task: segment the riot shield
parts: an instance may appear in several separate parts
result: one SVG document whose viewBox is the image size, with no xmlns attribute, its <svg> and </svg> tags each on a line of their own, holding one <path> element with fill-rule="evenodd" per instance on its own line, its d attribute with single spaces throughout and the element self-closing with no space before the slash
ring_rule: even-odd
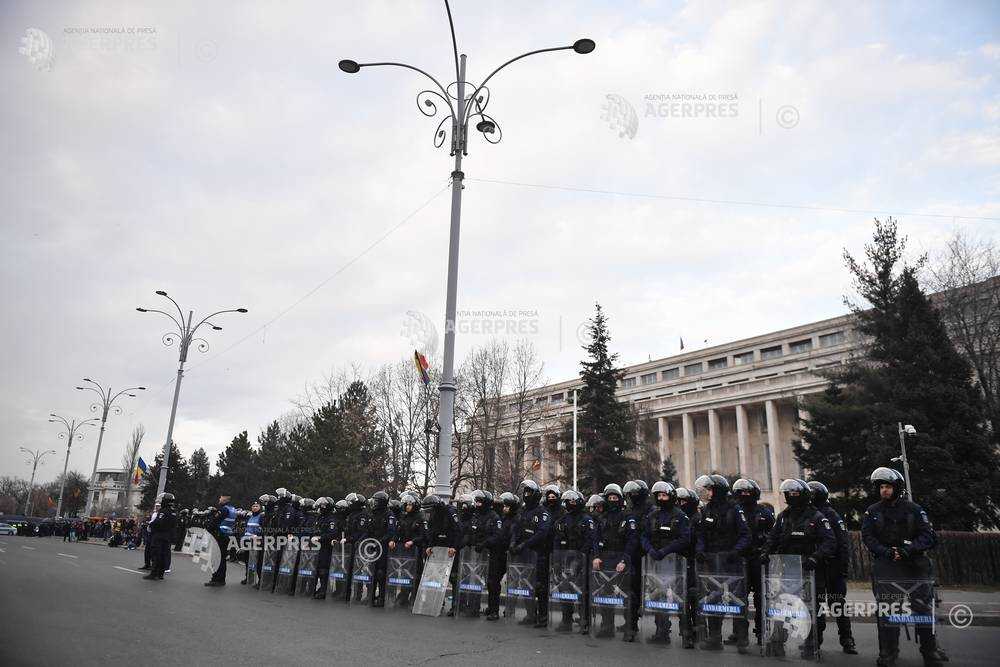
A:
<svg viewBox="0 0 1000 667">
<path fill-rule="evenodd" d="M 453 557 L 449 556 L 447 547 L 434 547 L 431 556 L 425 561 L 412 609 L 413 614 L 425 615 L 435 617 L 440 615 L 445 599 L 453 564 Z"/>
<path fill-rule="evenodd" d="M 419 561 L 416 547 L 407 550 L 400 547 L 388 554 L 386 588 L 387 594 L 385 608 L 391 610 L 397 610 L 410 611 L 414 598 L 414 592 L 417 586 Z"/>
<path fill-rule="evenodd" d="M 587 589 L 590 558 L 587 554 L 577 550 L 554 550 L 550 558 L 549 597 L 549 626 L 557 632 L 587 631 L 589 627 L 589 618 Z"/>
<path fill-rule="evenodd" d="M 589 570 L 590 580 L 590 634 L 593 639 L 608 639 L 621 638 L 623 631 L 628 627 L 630 597 L 629 592 L 631 575 L 627 556 L 621 552 L 599 552 L 595 560 L 600 562 L 595 566 L 593 561 Z M 619 572 L 618 565 L 624 563 L 624 568 Z"/>
<path fill-rule="evenodd" d="M 362 549 L 364 541 L 355 546 L 352 564 L 350 604 L 366 606 L 373 602 L 375 582 L 375 560 L 369 558 L 369 554 Z"/>
<path fill-rule="evenodd" d="M 724 552 L 707 554 L 697 565 L 698 587 L 696 609 L 700 623 L 699 632 L 701 640 L 715 647 L 721 645 L 721 627 L 724 618 L 743 618 L 747 612 L 746 568 L 743 559 Z"/>
<path fill-rule="evenodd" d="M 316 590 L 316 583 L 317 571 L 316 566 L 319 550 L 313 549 L 311 544 L 306 544 L 307 549 L 301 550 L 298 561 L 296 582 L 295 587 L 295 594 L 300 596 L 311 597 Z"/>
<path fill-rule="evenodd" d="M 349 579 L 353 555 L 353 543 L 341 543 L 334 541 L 328 575 L 327 598 L 342 601 L 348 601 Z"/>
<path fill-rule="evenodd" d="M 677 619 L 681 633 L 688 621 L 686 617 L 687 573 L 687 563 L 685 557 L 674 554 L 670 554 L 657 561 L 649 555 L 644 558 L 643 573 L 643 591 L 640 636 L 646 643 L 669 644 L 672 618 Z"/>
<path fill-rule="evenodd" d="M 786 656 L 786 642 L 794 641 L 800 658 L 811 660 L 818 656 L 816 629 L 816 606 L 814 572 L 802 570 L 802 555 L 770 555 L 766 571 L 762 575 L 764 616 L 764 633 L 762 641 L 762 654 L 778 658 Z"/>
<path fill-rule="evenodd" d="M 249 548 L 246 553 L 247 557 L 246 564 L 246 575 L 247 585 L 251 586 L 255 586 L 259 581 L 262 553 L 259 536 L 247 540 Z"/>
<path fill-rule="evenodd" d="M 881 627 L 898 628 L 905 626 L 913 626 L 917 629 L 929 628 L 931 632 L 935 632 L 936 616 L 936 604 L 933 578 L 928 569 L 906 564 L 877 560 L 874 564 L 874 593 L 877 606 L 877 622 Z"/>
<path fill-rule="evenodd" d="M 193 555 L 193 543 L 195 538 L 195 534 L 191 528 L 186 528 L 185 535 L 182 546 L 181 553 L 189 555 Z"/>
<path fill-rule="evenodd" d="M 269 544 L 264 549 L 262 555 L 260 571 L 260 582 L 259 589 L 268 592 L 272 592 L 274 587 L 276 571 L 277 561 L 280 554 L 274 547 Z"/>
<path fill-rule="evenodd" d="M 502 591 L 504 602 L 504 618 L 506 622 L 524 625 L 533 625 L 537 620 L 537 605 L 535 595 L 536 563 L 536 555 L 534 551 L 529 549 L 522 549 L 518 554 L 508 554 L 506 581 Z"/>
<path fill-rule="evenodd" d="M 275 579 L 274 593 L 289 594 L 294 593 L 294 589 L 298 557 L 300 552 L 296 545 L 286 544 L 282 549 Z"/>
<path fill-rule="evenodd" d="M 488 553 L 477 552 L 474 547 L 465 547 L 460 551 L 458 564 L 459 568 L 457 579 L 457 604 L 455 617 L 475 618 L 481 615 L 482 609 L 487 600 L 487 589 L 486 582 L 488 573 L 489 561 Z"/>
</svg>

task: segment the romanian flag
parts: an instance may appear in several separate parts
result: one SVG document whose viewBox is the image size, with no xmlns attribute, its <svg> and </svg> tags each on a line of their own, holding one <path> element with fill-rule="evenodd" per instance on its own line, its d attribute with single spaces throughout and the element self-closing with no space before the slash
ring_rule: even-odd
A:
<svg viewBox="0 0 1000 667">
<path fill-rule="evenodd" d="M 135 471 L 133 477 L 133 484 L 138 485 L 141 480 L 143 474 L 147 472 L 148 468 L 146 464 L 140 456 L 138 459 Z"/>
<path fill-rule="evenodd" d="M 430 379 L 429 373 L 428 375 L 429 364 L 425 356 L 414 349 L 414 361 L 417 369 L 425 386 L 429 385 Z"/>
</svg>

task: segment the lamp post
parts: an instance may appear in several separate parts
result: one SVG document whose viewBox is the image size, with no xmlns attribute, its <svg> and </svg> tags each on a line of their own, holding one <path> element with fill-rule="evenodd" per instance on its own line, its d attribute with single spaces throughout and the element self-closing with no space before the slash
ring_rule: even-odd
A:
<svg viewBox="0 0 1000 667">
<path fill-rule="evenodd" d="M 32 472 L 28 495 L 25 506 L 24 515 L 26 517 L 30 516 L 36 471 L 39 463 L 42 458 L 49 454 L 56 454 L 55 450 L 48 450 L 44 451 L 36 450 L 30 450 L 22 446 L 18 449 L 29 456 L 32 460 Z"/>
<path fill-rule="evenodd" d="M 452 192 L 447 284 L 443 368 L 440 387 L 439 434 L 435 494 L 447 499 L 451 497 L 450 473 L 455 392 L 454 371 L 455 326 L 462 189 L 463 185 L 462 159 L 467 153 L 468 126 L 473 118 L 480 119 L 474 126 L 488 143 L 495 144 L 502 140 L 502 131 L 497 121 L 485 111 L 490 99 L 490 92 L 485 84 L 502 69 L 513 62 L 535 54 L 572 49 L 577 54 L 588 54 L 597 47 L 592 39 L 580 39 L 571 45 L 533 50 L 510 59 L 492 71 L 478 86 L 466 80 L 466 55 L 458 52 L 453 20 L 448 0 L 444 0 L 451 33 L 456 80 L 446 86 L 422 69 L 405 63 L 393 62 L 359 63 L 353 60 L 341 60 L 338 66 L 344 73 L 355 74 L 365 67 L 388 66 L 402 67 L 422 74 L 433 82 L 435 88 L 421 91 L 416 96 L 419 111 L 430 118 L 438 114 L 437 100 L 444 103 L 447 113 L 435 128 L 434 147 L 442 146 L 448 134 L 446 125 L 450 119 L 451 130 L 450 155 L 454 157 L 454 167 L 451 176 Z M 466 93 L 468 87 L 475 88 L 471 94 Z"/>
<path fill-rule="evenodd" d="M 914 493 L 910 478 L 909 468 L 905 441 L 907 435 L 916 435 L 917 431 L 913 426 L 908 424 L 904 426 L 901 422 L 897 423 L 901 452 L 901 456 L 891 459 L 895 462 L 901 462 L 903 465 L 906 487 L 911 501 L 913 501 Z"/>
<path fill-rule="evenodd" d="M 78 422 L 75 418 L 71 422 L 65 418 L 54 413 L 50 413 L 49 423 L 60 423 L 64 426 L 66 430 L 58 434 L 59 439 L 67 439 L 67 443 L 66 456 L 64 464 L 64 470 L 62 475 L 60 491 L 56 514 L 56 518 L 60 518 L 63 502 L 68 462 L 72 445 L 74 438 L 83 438 L 83 434 L 78 432 L 81 427 L 86 426 L 93 426 L 96 421 L 96 418 L 89 418 Z"/>
<path fill-rule="evenodd" d="M 140 386 L 126 388 L 113 394 L 110 385 L 106 389 L 95 381 L 89 378 L 83 378 L 83 382 L 88 383 L 89 386 L 77 386 L 76 390 L 91 391 L 100 396 L 100 402 L 91 405 L 91 412 L 101 411 L 101 423 L 93 469 L 88 488 L 85 515 L 89 517 L 93 506 L 93 492 L 89 487 L 97 483 L 96 476 L 107 418 L 110 410 L 118 415 L 122 414 L 121 408 L 114 404 L 116 400 L 123 396 L 128 397 L 136 397 L 131 391 L 147 389 Z M 125 472 L 130 475 L 130 470 Z"/>
<path fill-rule="evenodd" d="M 167 347 L 179 342 L 179 363 L 167 433 L 164 447 L 157 494 L 162 494 L 165 490 L 169 457 L 183 371 L 190 345 L 195 342 L 198 350 L 204 354 L 209 348 L 208 342 L 201 338 L 196 338 L 195 334 L 201 326 L 206 325 L 217 332 L 223 329 L 208 320 L 224 313 L 248 313 L 246 308 L 240 308 L 221 310 L 213 313 L 200 320 L 197 324 L 193 324 L 193 311 L 189 311 L 186 318 L 179 304 L 164 291 L 158 290 L 156 294 L 169 300 L 177 310 L 177 316 L 162 310 L 137 307 L 136 310 L 143 313 L 149 312 L 164 315 L 173 322 L 178 330 L 168 332 L 162 336 L 161 341 Z"/>
</svg>

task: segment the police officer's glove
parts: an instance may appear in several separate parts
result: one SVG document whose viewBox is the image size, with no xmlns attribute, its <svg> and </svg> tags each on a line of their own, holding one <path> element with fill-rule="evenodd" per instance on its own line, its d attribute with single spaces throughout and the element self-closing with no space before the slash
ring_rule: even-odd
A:
<svg viewBox="0 0 1000 667">
<path fill-rule="evenodd" d="M 812 557 L 808 557 L 802 560 L 802 567 L 803 571 L 811 571 L 815 570 L 817 563 L 816 559 Z"/>
<path fill-rule="evenodd" d="M 510 553 L 514 555 L 519 555 L 522 550 L 524 545 L 520 544 L 514 544 L 510 549 Z"/>
<path fill-rule="evenodd" d="M 910 552 L 904 547 L 897 547 L 896 551 L 901 559 L 906 559 L 910 557 Z"/>
</svg>

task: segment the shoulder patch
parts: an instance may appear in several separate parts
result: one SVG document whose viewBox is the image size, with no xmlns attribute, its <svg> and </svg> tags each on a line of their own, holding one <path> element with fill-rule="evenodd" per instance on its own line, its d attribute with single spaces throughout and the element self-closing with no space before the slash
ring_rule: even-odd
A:
<svg viewBox="0 0 1000 667">
<path fill-rule="evenodd" d="M 825 517 L 821 520 L 824 526 L 827 530 L 831 530 L 831 527 L 829 521 Z"/>
</svg>

